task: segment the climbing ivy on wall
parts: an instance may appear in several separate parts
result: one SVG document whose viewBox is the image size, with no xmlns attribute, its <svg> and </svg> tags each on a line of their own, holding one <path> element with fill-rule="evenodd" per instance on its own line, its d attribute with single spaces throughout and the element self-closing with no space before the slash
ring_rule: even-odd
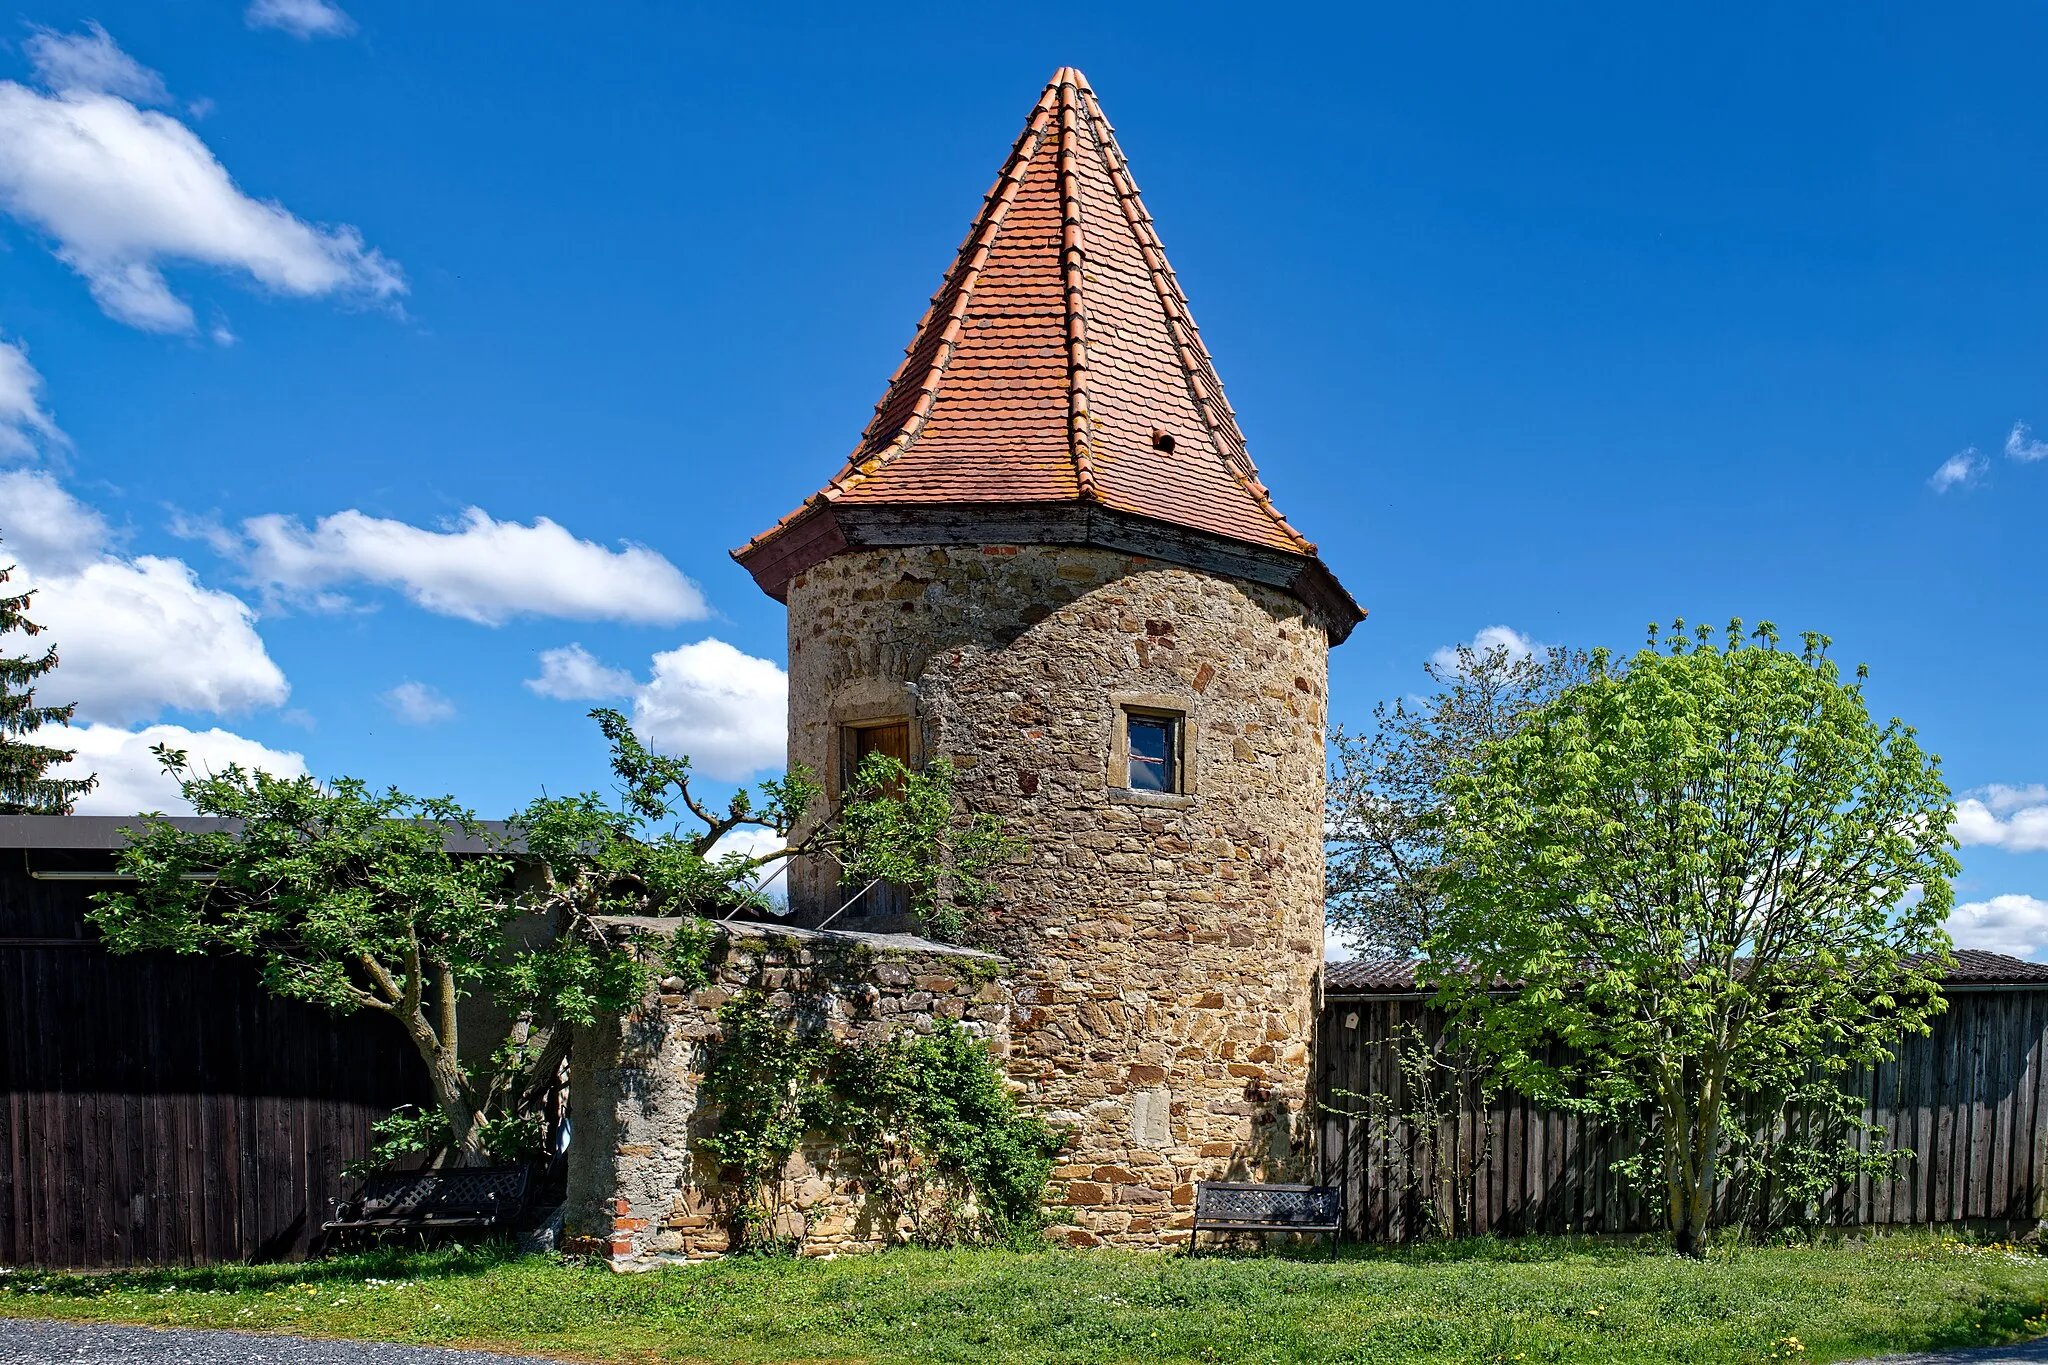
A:
<svg viewBox="0 0 2048 1365">
<path fill-rule="evenodd" d="M 757 992 L 729 1000 L 719 1013 L 722 1037 L 704 1080 L 704 1097 L 719 1108 L 718 1129 L 701 1144 L 720 1164 L 731 1191 L 729 1222 L 734 1247 L 773 1247 L 772 1224 L 780 1206 L 779 1179 L 787 1163 L 807 1142 L 836 1149 L 892 1223 L 908 1222 L 912 1239 L 931 1244 L 996 1241 L 1028 1242 L 1045 1226 L 1044 1192 L 1054 1159 L 1066 1138 L 1042 1119 L 1021 1112 L 986 1044 L 957 1024 L 942 1020 L 931 1035 L 900 1034 L 883 1042 L 848 1042 L 781 1023 Z"/>
<path fill-rule="evenodd" d="M 825 1080 L 836 1044 L 828 1035 L 803 1035 L 777 1022 L 759 994 L 747 993 L 730 1000 L 719 1012 L 720 1038 L 703 1081 L 702 1096 L 718 1108 L 718 1127 L 701 1144 L 720 1164 L 731 1191 L 730 1229 L 734 1248 L 761 1243 L 762 1201 L 808 1133 L 825 1127 L 832 1097 Z"/>
</svg>

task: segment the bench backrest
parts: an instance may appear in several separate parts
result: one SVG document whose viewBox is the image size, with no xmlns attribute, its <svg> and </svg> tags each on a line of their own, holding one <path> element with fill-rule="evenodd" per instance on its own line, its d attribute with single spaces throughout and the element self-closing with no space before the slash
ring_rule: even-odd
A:
<svg viewBox="0 0 2048 1365">
<path fill-rule="evenodd" d="M 1226 1182 L 1199 1182 L 1196 1188 L 1195 1221 L 1327 1229 L 1336 1227 L 1341 1222 L 1341 1198 L 1339 1189 L 1328 1186 Z"/>
<path fill-rule="evenodd" d="M 456 1217 L 479 1217 L 516 1212 L 525 1202 L 531 1168 L 521 1167 L 478 1167 L 374 1174 L 366 1180 L 362 1198 L 362 1216 L 367 1218 Z"/>
</svg>

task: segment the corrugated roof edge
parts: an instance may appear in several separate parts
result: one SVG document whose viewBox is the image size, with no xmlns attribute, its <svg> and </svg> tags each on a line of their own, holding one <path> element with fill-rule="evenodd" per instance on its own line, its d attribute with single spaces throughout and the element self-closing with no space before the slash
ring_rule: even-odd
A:
<svg viewBox="0 0 2048 1365">
<path fill-rule="evenodd" d="M 240 822 L 209 817 L 169 816 L 140 813 L 132 815 L 96 816 L 0 816 L 0 849 L 53 850 L 119 850 L 130 842 L 124 832 L 145 818 L 166 820 L 178 828 L 197 832 L 238 828 Z M 480 854 L 490 851 L 483 842 L 470 838 L 444 840 L 447 851 L 460 854 Z M 502 835 L 508 826 L 505 821 L 480 821 L 483 828 Z"/>
<path fill-rule="evenodd" d="M 1392 995 L 1416 995 L 1420 990 L 1415 981 L 1416 959 L 1366 958 L 1328 964 L 1325 971 L 1325 995 L 1329 998 L 1356 998 Z M 1944 985 L 1958 986 L 2038 985 L 2048 990 L 2048 965 L 1985 950 L 1961 949 L 1954 952 L 1955 964 L 1943 978 Z"/>
</svg>

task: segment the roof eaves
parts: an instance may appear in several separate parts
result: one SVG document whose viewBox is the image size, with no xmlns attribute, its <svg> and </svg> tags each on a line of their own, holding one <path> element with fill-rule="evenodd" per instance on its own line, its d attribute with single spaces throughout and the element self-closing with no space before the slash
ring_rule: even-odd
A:
<svg viewBox="0 0 2048 1365">
<path fill-rule="evenodd" d="M 152 823 L 167 824 L 186 833 L 236 832 L 244 826 L 240 819 L 140 812 L 135 814 L 50 816 L 42 815 L 0 816 L 0 849 L 35 851 L 117 851 L 130 845 L 129 832 Z M 492 838 L 480 839 L 458 831 L 444 833 L 444 850 L 457 854 L 477 854 L 499 851 Z M 514 826 L 505 821 L 486 820 L 475 823 L 488 835 L 503 839 Z M 513 852 L 524 848 L 523 837 L 512 836 L 508 843 Z"/>
</svg>

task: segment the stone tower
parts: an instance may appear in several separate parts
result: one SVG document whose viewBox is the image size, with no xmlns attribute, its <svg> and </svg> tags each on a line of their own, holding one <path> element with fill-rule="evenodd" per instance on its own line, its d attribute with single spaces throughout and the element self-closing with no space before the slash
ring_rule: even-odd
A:
<svg viewBox="0 0 2048 1365">
<path fill-rule="evenodd" d="M 845 468 L 797 510 L 734 555 L 789 612 L 789 757 L 836 786 L 867 751 L 953 759 L 965 805 L 1002 814 L 1032 848 L 977 931 L 1016 968 L 1011 1072 L 1037 1107 L 1076 1132 L 1053 1196 L 1076 1209 L 1075 1243 L 1181 1240 L 1195 1179 L 1303 1175 L 1309 1043 L 1321 965 L 1326 654 L 1364 615 L 1264 489 L 1108 122 L 1082 74 L 1066 67 L 1047 86 Z M 849 907 L 830 867 L 793 871 L 792 908 L 804 924 L 896 928 L 879 893 Z"/>
</svg>

